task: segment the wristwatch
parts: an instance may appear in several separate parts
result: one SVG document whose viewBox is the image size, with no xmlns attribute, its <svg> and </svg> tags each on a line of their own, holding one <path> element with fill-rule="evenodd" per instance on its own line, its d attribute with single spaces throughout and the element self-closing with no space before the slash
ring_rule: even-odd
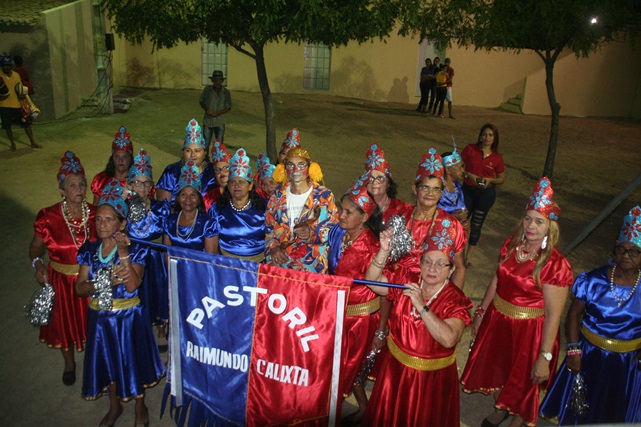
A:
<svg viewBox="0 0 641 427">
<path fill-rule="evenodd" d="M 419 312 L 419 316 L 422 316 L 423 313 L 426 313 L 430 311 L 429 307 L 426 304 Z"/>
<path fill-rule="evenodd" d="M 541 355 L 545 358 L 548 362 L 552 360 L 553 356 L 552 353 L 543 351 L 541 351 L 540 354 Z"/>
</svg>

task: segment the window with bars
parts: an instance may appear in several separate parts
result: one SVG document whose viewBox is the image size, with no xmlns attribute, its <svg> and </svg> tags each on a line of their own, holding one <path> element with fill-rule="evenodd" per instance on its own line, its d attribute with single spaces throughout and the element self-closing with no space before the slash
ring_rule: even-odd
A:
<svg viewBox="0 0 641 427">
<path fill-rule="evenodd" d="M 317 90 L 329 90 L 330 80 L 331 58 L 331 51 L 329 47 L 324 45 L 319 45 L 307 44 L 305 48 L 304 83 L 303 81 L 304 89 Z"/>
<path fill-rule="evenodd" d="M 202 43 L 201 52 L 202 52 L 201 59 L 201 85 L 207 85 L 211 84 L 210 78 L 214 70 L 222 70 L 226 79 L 227 75 L 227 66 L 228 52 L 227 45 L 210 42 L 206 39 L 202 39 Z"/>
</svg>

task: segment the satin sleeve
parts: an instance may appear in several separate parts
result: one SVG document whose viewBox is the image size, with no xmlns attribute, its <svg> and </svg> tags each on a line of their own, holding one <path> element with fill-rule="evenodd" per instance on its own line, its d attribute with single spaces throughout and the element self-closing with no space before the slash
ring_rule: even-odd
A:
<svg viewBox="0 0 641 427">
<path fill-rule="evenodd" d="M 132 243 L 129 249 L 129 254 L 132 264 L 137 264 L 145 266 L 149 248 L 147 245 L 141 245 Z M 120 262 L 120 258 L 118 258 L 118 265 Z"/>
<path fill-rule="evenodd" d="M 91 261 L 93 254 L 91 253 L 90 242 L 85 242 L 78 251 L 77 258 L 77 262 L 79 265 L 83 265 L 91 267 L 92 263 Z"/>
<path fill-rule="evenodd" d="M 216 225 L 214 221 L 208 216 L 205 214 L 201 214 L 205 217 L 206 217 L 204 226 L 203 237 L 206 238 L 211 238 L 216 236 Z M 199 215 L 201 215 L 200 212 Z"/>
<path fill-rule="evenodd" d="M 552 253 L 548 261 L 541 270 L 540 276 L 541 284 L 548 284 L 561 287 L 568 287 L 572 286 L 574 279 L 571 267 L 567 259 L 555 248 Z"/>
<path fill-rule="evenodd" d="M 38 212 L 35 222 L 34 220 L 34 234 L 40 237 L 46 242 L 50 235 L 48 224 L 48 218 L 44 209 L 43 209 Z"/>
<path fill-rule="evenodd" d="M 163 172 L 156 185 L 157 188 L 170 192 L 172 195 L 172 201 L 175 197 L 175 194 L 174 194 L 178 184 L 178 180 L 179 176 L 176 172 L 177 170 L 179 173 L 179 168 L 175 168 L 177 164 L 179 166 L 180 162 L 168 165 Z"/>
<path fill-rule="evenodd" d="M 589 290 L 589 283 L 587 279 L 588 275 L 586 271 L 577 276 L 572 288 L 572 292 L 577 299 L 579 299 L 586 306 L 589 302 L 589 298 L 588 294 Z"/>
</svg>

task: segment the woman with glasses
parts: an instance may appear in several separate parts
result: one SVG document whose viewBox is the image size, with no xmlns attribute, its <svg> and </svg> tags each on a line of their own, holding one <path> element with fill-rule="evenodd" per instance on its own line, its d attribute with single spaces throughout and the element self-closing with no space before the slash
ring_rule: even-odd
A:
<svg viewBox="0 0 641 427">
<path fill-rule="evenodd" d="M 231 156 L 224 145 L 220 140 L 216 139 L 212 146 L 212 161 L 214 169 L 215 179 L 215 185 L 206 192 L 204 193 L 203 202 L 207 211 L 209 211 L 210 207 L 223 195 L 229 178 L 230 170 L 230 162 Z"/>
<path fill-rule="evenodd" d="M 557 376 L 542 405 L 540 414 L 547 418 L 553 418 L 562 425 L 589 424 L 624 424 L 641 422 L 641 296 L 641 291 L 636 292 L 641 280 L 641 207 L 636 206 L 626 215 L 612 254 L 613 263 L 579 275 L 572 288 L 574 299 L 566 317 L 567 356 L 558 371 Z M 585 405 L 577 411 L 573 407 L 573 385 L 579 373 L 585 384 Z"/>
<path fill-rule="evenodd" d="M 250 160 L 243 148 L 240 148 L 230 160 L 229 178 L 223 194 L 209 210 L 209 214 L 214 223 L 214 253 L 260 262 L 264 259 L 265 245 L 265 204 L 262 198 L 256 193 L 252 179 L 252 170 L 250 166 Z"/>
<path fill-rule="evenodd" d="M 214 173 L 214 167 L 208 160 L 208 155 L 206 147 L 206 143 L 201 133 L 201 127 L 195 119 L 191 119 L 187 126 L 182 151 L 182 159 L 178 162 L 168 165 L 163 172 L 156 186 L 156 200 L 168 200 L 173 203 L 180 189 L 179 181 L 181 173 L 181 169 L 188 161 L 192 161 L 198 169 L 198 177 L 200 182 L 201 194 L 204 195 L 212 188 L 216 185 L 216 179 Z"/>
<path fill-rule="evenodd" d="M 496 186 L 505 183 L 505 167 L 502 155 L 498 152 L 499 140 L 499 132 L 497 127 L 488 123 L 481 128 L 477 143 L 466 146 L 460 156 L 465 164 L 464 181 L 463 189 L 468 215 L 471 225 L 469 240 L 465 256 L 466 266 L 470 266 L 471 257 L 476 248 L 481 235 L 481 230 L 488 213 L 496 200 Z"/>
<path fill-rule="evenodd" d="M 411 205 L 397 198 L 397 185 L 392 176 L 391 167 L 384 157 L 384 151 L 377 143 L 373 142 L 370 146 L 366 154 L 366 171 L 369 175 L 369 179 L 367 183 L 367 190 L 374 198 L 382 214 L 383 222 L 387 222 L 392 216 L 401 214 L 407 210 L 411 209 Z"/>
<path fill-rule="evenodd" d="M 366 271 L 365 279 L 394 283 L 406 283 L 406 289 L 369 286 L 372 290 L 380 295 L 384 295 L 394 303 L 389 322 L 388 350 L 383 359 L 379 376 L 374 386 L 362 425 L 373 426 L 418 426 L 459 427 L 460 419 L 458 375 L 456 361 L 456 347 L 463 331 L 471 322 L 468 310 L 472 307 L 472 303 L 451 279 L 456 268 L 454 264 L 457 236 L 460 224 L 454 221 L 444 220 L 436 223 L 432 230 L 436 239 L 427 239 L 421 250 L 419 277 L 409 283 L 401 270 L 383 270 L 391 248 L 392 228 L 381 233 L 380 248 Z"/>
<path fill-rule="evenodd" d="M 567 260 L 555 247 L 559 239 L 559 230 L 557 222 L 560 210 L 553 200 L 554 191 L 548 178 L 543 176 L 534 187 L 525 211 L 513 233 L 505 242 L 500 252 L 500 263 L 495 274 L 474 314 L 472 329 L 475 340 L 461 379 L 464 391 L 468 393 L 475 392 L 494 395 L 496 409 L 482 423 L 482 427 L 492 427 L 500 424 L 512 414 L 511 427 L 536 425 L 539 403 L 539 392 L 550 384 L 555 370 L 559 348 L 559 326 L 569 288 L 573 281 L 572 270 Z"/>
<path fill-rule="evenodd" d="M 162 238 L 165 221 L 172 211 L 168 200 L 160 201 L 152 198 L 154 189 L 151 161 L 145 150 L 141 148 L 138 155 L 134 157 L 134 163 L 130 170 L 128 182 L 128 189 L 131 196 L 129 200 L 129 214 L 127 218 L 127 232 L 130 237 L 147 241 L 156 241 Z M 165 342 L 166 334 L 166 325 L 169 319 L 167 276 L 164 254 L 150 246 L 145 261 L 145 271 L 140 289 L 140 295 L 143 307 L 147 310 L 152 324 L 158 326 L 159 350 L 166 351 L 167 347 Z"/>
</svg>

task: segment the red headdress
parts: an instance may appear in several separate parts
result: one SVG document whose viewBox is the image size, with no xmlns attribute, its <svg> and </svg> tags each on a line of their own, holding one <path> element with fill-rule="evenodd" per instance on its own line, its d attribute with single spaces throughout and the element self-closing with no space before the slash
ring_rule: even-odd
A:
<svg viewBox="0 0 641 427">
<path fill-rule="evenodd" d="M 423 156 L 421 162 L 417 170 L 415 182 L 418 183 L 428 176 L 433 176 L 438 178 L 443 179 L 444 175 L 444 171 L 441 157 L 438 153 L 434 147 L 430 147 L 427 151 Z"/>
<path fill-rule="evenodd" d="M 60 185 L 68 175 L 74 174 L 82 176 L 84 179 L 85 175 L 85 171 L 78 158 L 73 152 L 67 151 L 64 155 L 60 160 L 61 166 L 57 175 L 57 179 L 59 184 Z"/>
<path fill-rule="evenodd" d="M 119 150 L 127 152 L 133 156 L 133 145 L 131 141 L 130 136 L 126 131 L 126 128 L 123 126 L 121 126 L 118 132 L 114 136 L 114 140 L 112 144 L 112 154 Z"/>
<path fill-rule="evenodd" d="M 366 214 L 371 215 L 377 207 L 377 205 L 373 198 L 369 195 L 366 188 L 369 178 L 369 172 L 366 172 L 357 179 L 347 193 L 351 200 L 363 210 Z"/>
<path fill-rule="evenodd" d="M 380 148 L 376 142 L 372 142 L 366 154 L 366 160 L 365 164 L 367 173 L 375 170 L 380 172 L 391 178 L 392 176 L 391 167 L 384 157 L 384 152 L 382 148 Z"/>
<path fill-rule="evenodd" d="M 546 177 L 542 177 L 535 185 L 525 210 L 534 210 L 551 220 L 558 220 L 561 210 L 552 200 L 554 192 L 552 188 L 550 180 Z"/>
</svg>

